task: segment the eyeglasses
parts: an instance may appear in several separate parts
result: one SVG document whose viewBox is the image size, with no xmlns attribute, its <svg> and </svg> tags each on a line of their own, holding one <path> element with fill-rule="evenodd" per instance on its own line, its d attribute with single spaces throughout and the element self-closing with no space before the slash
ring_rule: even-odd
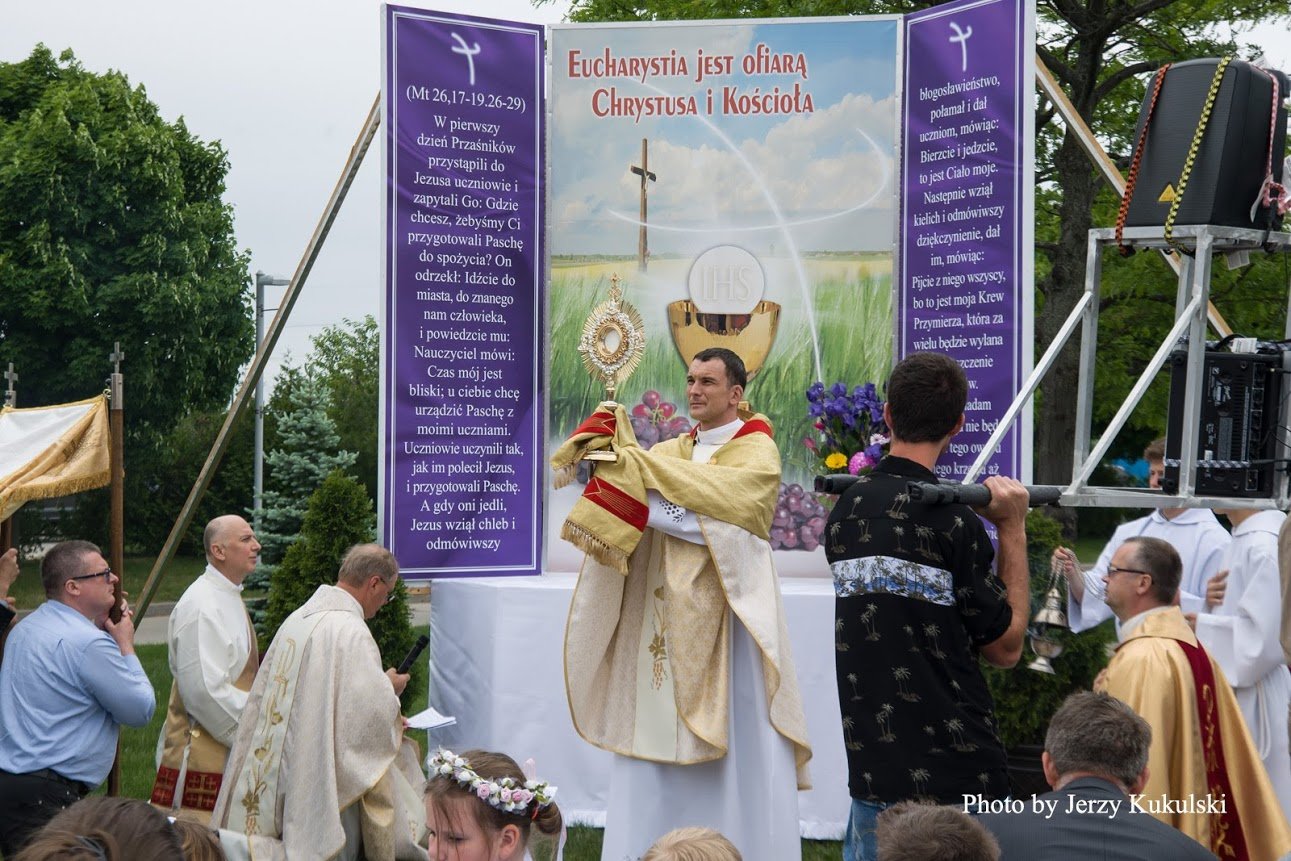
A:
<svg viewBox="0 0 1291 861">
<path fill-rule="evenodd" d="M 1109 565 L 1107 571 L 1107 576 L 1110 577 L 1120 573 L 1126 573 L 1131 574 L 1152 576 L 1149 572 L 1133 569 L 1124 568 L 1112 565 Z"/>
<path fill-rule="evenodd" d="M 398 580 L 397 578 L 389 582 L 382 580 L 381 582 L 387 587 L 387 595 L 382 605 L 391 603 L 396 598 L 396 589 L 398 584 Z"/>
<path fill-rule="evenodd" d="M 114 572 L 109 568 L 102 571 L 89 574 L 73 576 L 67 579 L 74 581 L 87 580 L 102 577 L 106 580 L 110 578 Z"/>
</svg>

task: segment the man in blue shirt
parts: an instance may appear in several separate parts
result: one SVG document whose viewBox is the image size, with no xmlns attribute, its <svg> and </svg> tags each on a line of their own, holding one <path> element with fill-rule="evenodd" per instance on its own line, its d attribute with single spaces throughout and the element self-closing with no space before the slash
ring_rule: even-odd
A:
<svg viewBox="0 0 1291 861">
<path fill-rule="evenodd" d="M 155 693 L 134 651 L 134 628 L 128 606 L 116 624 L 108 616 L 115 602 L 113 587 L 118 580 L 94 543 L 70 540 L 54 546 L 44 558 L 41 575 L 48 600 L 12 630 L 0 674 L 0 852 L 8 859 L 55 814 L 85 795 L 104 780 L 112 766 L 120 725 L 143 726 L 152 718 L 156 703 Z"/>
</svg>

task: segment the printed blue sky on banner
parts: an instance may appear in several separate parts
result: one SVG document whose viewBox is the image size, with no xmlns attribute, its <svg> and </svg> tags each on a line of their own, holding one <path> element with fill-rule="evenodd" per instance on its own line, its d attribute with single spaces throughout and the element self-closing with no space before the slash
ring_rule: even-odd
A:
<svg viewBox="0 0 1291 861">
<path fill-rule="evenodd" d="M 793 230 L 797 247 L 806 251 L 889 250 L 893 241 L 897 104 L 896 21 L 891 19 L 852 19 L 832 27 L 813 23 L 686 25 L 634 29 L 621 27 L 557 28 L 553 36 L 552 126 L 553 221 L 562 226 L 554 232 L 552 254 L 617 254 L 635 248 L 641 179 L 628 168 L 639 162 L 642 137 L 650 140 L 649 167 L 657 176 L 648 191 L 651 254 L 688 254 L 719 241 L 733 241 L 769 253 L 786 246 L 784 230 Z M 608 45 L 611 57 L 667 57 L 670 72 L 685 58 L 686 74 L 651 75 L 646 78 L 582 77 L 583 61 L 603 58 Z M 698 115 L 651 117 L 604 115 L 610 88 L 615 99 L 694 97 Z M 743 97 L 777 92 L 784 104 L 802 105 L 809 94 L 812 109 L 769 114 L 740 112 Z M 798 72 L 756 74 L 772 62 L 756 48 L 761 43 L 775 56 L 803 54 L 807 67 L 806 79 Z M 699 76 L 699 51 L 706 56 L 732 56 L 730 74 Z M 751 55 L 755 74 L 744 73 L 741 60 Z"/>
</svg>

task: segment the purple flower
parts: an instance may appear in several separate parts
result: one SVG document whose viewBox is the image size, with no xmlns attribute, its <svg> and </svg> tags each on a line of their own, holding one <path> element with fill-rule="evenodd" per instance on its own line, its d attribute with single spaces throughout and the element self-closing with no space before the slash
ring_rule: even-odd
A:
<svg viewBox="0 0 1291 861">
<path fill-rule="evenodd" d="M 864 453 L 872 462 L 876 462 L 882 457 L 882 448 L 880 443 L 874 443 L 864 449 Z"/>
<path fill-rule="evenodd" d="M 862 451 L 857 453 L 852 456 L 848 464 L 848 471 L 853 475 L 859 475 L 862 469 L 867 469 L 873 466 L 875 461 L 871 458 L 867 452 Z"/>
<path fill-rule="evenodd" d="M 836 398 L 844 398 L 847 394 L 847 388 L 845 384 L 841 382 L 835 382 L 830 389 L 830 393 Z"/>
<path fill-rule="evenodd" d="M 824 410 L 822 405 L 817 401 L 813 401 L 809 404 L 808 411 L 808 415 L 812 417 L 818 417 L 822 415 Z"/>
<path fill-rule="evenodd" d="M 807 400 L 812 403 L 817 402 L 820 398 L 824 391 L 824 384 L 818 380 L 810 386 L 806 392 Z"/>
</svg>

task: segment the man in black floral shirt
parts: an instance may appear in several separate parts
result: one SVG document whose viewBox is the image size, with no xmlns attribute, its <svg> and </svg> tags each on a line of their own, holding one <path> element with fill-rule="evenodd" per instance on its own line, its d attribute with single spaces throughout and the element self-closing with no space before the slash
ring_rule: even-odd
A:
<svg viewBox="0 0 1291 861">
<path fill-rule="evenodd" d="M 998 527 L 998 574 L 991 569 L 995 553 L 975 510 L 963 505 L 933 505 L 912 500 L 906 488 L 909 481 L 937 482 L 932 469 L 962 425 L 968 383 L 956 361 L 937 353 L 915 353 L 899 362 L 889 379 L 884 417 L 893 435 L 888 456 L 840 497 L 829 518 L 824 540 L 836 588 L 836 669 L 852 803 L 844 849 L 844 861 L 871 861 L 877 857 L 873 826 L 880 810 L 906 798 L 960 806 L 965 795 L 995 798 L 1009 794 L 1004 752 L 996 732 L 992 701 L 978 664 L 979 655 L 995 666 L 1011 668 L 1021 655 L 1029 607 L 1029 580 L 1025 544 L 1026 489 L 1015 480 L 996 475 L 986 480 L 993 501 L 979 513 Z"/>
</svg>

